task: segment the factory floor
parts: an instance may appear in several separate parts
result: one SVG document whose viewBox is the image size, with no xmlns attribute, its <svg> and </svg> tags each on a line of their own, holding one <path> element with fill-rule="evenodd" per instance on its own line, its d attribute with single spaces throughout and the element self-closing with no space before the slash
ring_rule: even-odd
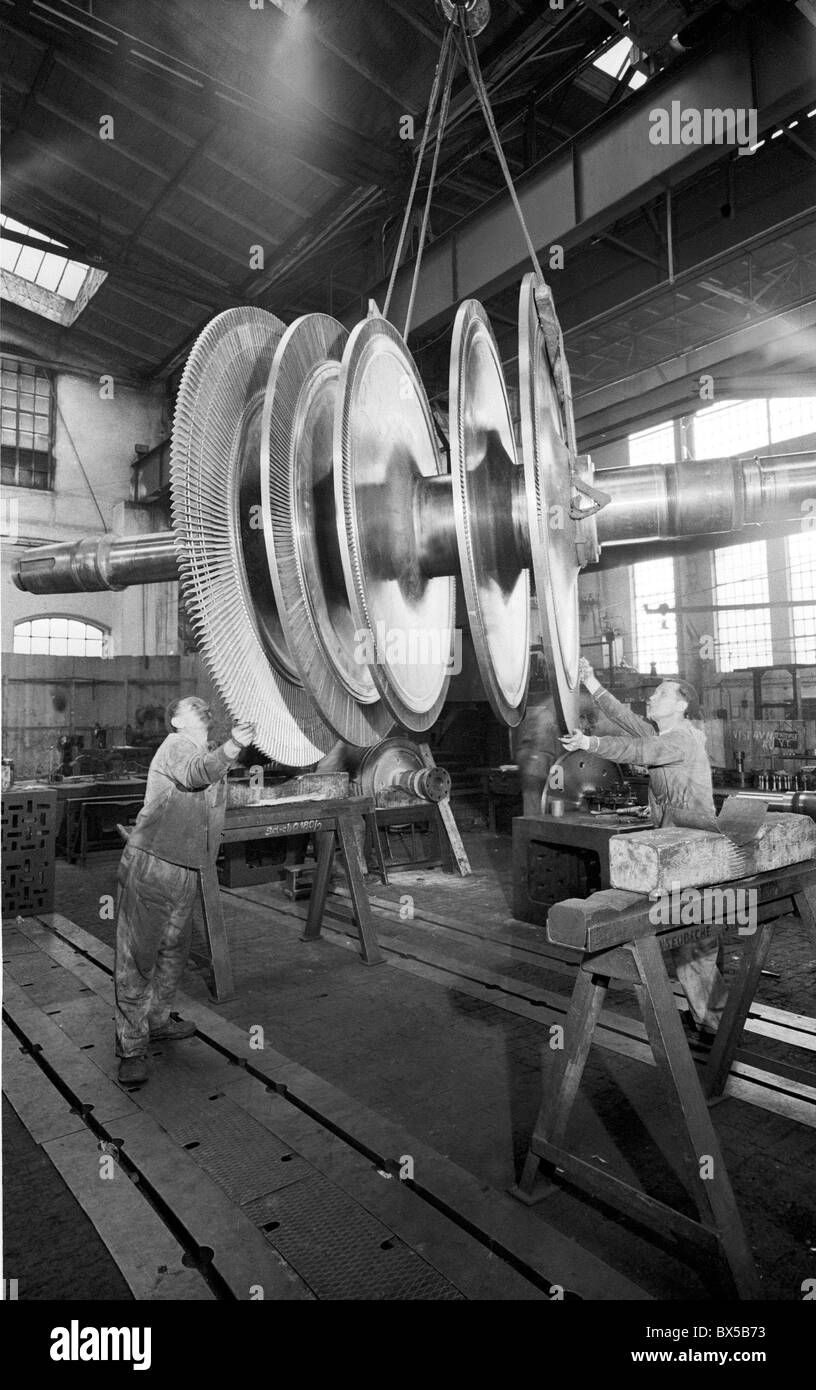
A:
<svg viewBox="0 0 816 1390">
<path fill-rule="evenodd" d="M 481 1244 L 509 1250 L 503 1292 L 481 1293 L 430 1253 L 445 1244 L 445 1229 L 427 1226 L 408 1244 L 433 1266 L 434 1278 L 408 1271 L 405 1285 L 370 1271 L 355 1293 L 278 1244 L 306 1297 L 546 1297 L 547 1281 L 595 1298 L 711 1299 L 718 1296 L 712 1267 L 654 1238 L 585 1197 L 561 1189 L 531 1209 L 504 1196 L 519 1172 L 540 1100 L 540 1059 L 553 1019 L 563 1018 L 573 975 L 570 965 L 541 953 L 542 931 L 511 919 L 510 836 L 476 831 L 463 837 L 475 872 L 463 880 L 434 869 L 406 871 L 370 889 L 385 965 L 362 965 L 342 888 L 331 897 L 323 938 L 309 944 L 300 941 L 305 905 L 287 900 L 277 882 L 221 891 L 236 983 L 236 998 L 216 1007 L 208 996 L 203 945 L 198 942 L 184 981 L 185 996 L 198 1008 L 202 1039 L 156 1051 L 151 1082 L 134 1097 L 145 1113 L 120 1118 L 119 1129 L 148 1122 L 162 1139 L 175 1136 L 173 1107 L 186 1086 L 212 1087 L 250 1110 L 250 1077 L 238 1078 L 230 1041 L 259 1028 L 280 1069 L 292 1062 L 292 1092 L 313 1086 L 311 1108 L 301 1101 L 302 1127 L 276 1130 L 290 1136 L 298 1163 L 307 1159 L 339 1182 L 351 1159 L 328 1158 L 330 1136 L 347 1133 L 357 1154 L 378 1153 L 379 1131 L 401 1156 L 424 1162 L 448 1197 L 431 1194 L 437 1211 L 448 1212 L 451 1249 L 477 1221 L 466 1202 L 488 1195 L 497 1231 Z M 787 921 L 776 933 L 746 1037 L 739 1076 L 712 1115 L 767 1300 L 798 1300 L 816 1259 L 816 1090 L 813 952 L 799 923 Z M 132 1298 L 133 1292 L 94 1226 L 93 1205 L 70 1180 L 68 1162 L 3 1099 L 5 1271 L 18 1279 L 20 1299 Z M 591 1052 L 572 1133 L 575 1149 L 664 1200 L 683 1205 L 666 1116 L 629 991 L 610 991 L 611 1022 Z M 85 869 L 59 862 L 56 881 L 57 950 L 41 925 L 14 939 L 21 954 L 8 957 L 14 999 L 26 987 L 28 962 L 53 1036 L 86 1011 L 95 1021 L 85 1057 L 102 1057 L 111 1009 L 109 979 L 113 925 L 104 912 L 105 895 L 114 893 L 117 855 L 92 856 Z M 71 969 L 69 950 L 81 950 L 87 981 L 42 992 L 45 950 L 53 973 Z M 197 1292 L 181 1280 L 167 1297 L 220 1297 L 217 1283 Z M 559 1278 L 573 1242 L 588 1256 Z M 733 972 L 741 943 L 727 942 L 727 969 Z M 323 1121 L 321 1146 L 305 1114 Z M 105 1071 L 113 1076 L 113 1033 Z M 369 1214 L 374 1199 L 359 1198 Z"/>
</svg>

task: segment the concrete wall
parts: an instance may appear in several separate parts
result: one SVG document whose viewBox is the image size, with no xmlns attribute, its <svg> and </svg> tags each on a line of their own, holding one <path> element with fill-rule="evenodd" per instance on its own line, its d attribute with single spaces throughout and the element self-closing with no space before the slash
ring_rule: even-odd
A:
<svg viewBox="0 0 816 1390">
<path fill-rule="evenodd" d="M 47 614 L 80 618 L 110 628 L 114 655 L 168 655 L 178 651 L 178 584 L 151 585 L 149 590 L 43 596 L 23 594 L 10 581 L 11 566 L 21 547 L 102 535 L 106 529 L 128 533 L 162 529 L 162 519 L 148 510 L 130 507 L 131 466 L 137 445 L 153 447 L 168 435 L 170 421 L 163 389 L 141 391 L 113 383 L 113 399 L 102 399 L 99 379 L 62 371 L 55 375 L 56 392 L 53 491 L 11 487 L 4 489 L 5 521 L 17 543 L 7 539 L 2 551 L 2 652 L 12 651 L 14 622 Z"/>
</svg>

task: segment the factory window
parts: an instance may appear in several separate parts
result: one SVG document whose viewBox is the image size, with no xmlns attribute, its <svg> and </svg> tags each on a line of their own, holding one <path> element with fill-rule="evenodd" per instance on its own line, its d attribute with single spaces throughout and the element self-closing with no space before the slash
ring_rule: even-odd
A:
<svg viewBox="0 0 816 1390">
<path fill-rule="evenodd" d="M 791 616 L 793 643 L 793 660 L 798 663 L 808 664 L 816 663 L 816 530 L 807 530 L 787 538 L 790 597 L 795 606 L 791 607 Z"/>
<path fill-rule="evenodd" d="M 0 362 L 0 425 L 2 484 L 48 490 L 51 485 L 51 461 L 53 406 L 53 389 L 49 374 L 41 368 L 4 357 Z"/>
<path fill-rule="evenodd" d="M 110 634 L 106 629 L 84 621 L 63 616 L 50 616 L 16 622 L 14 628 L 13 651 L 20 654 L 39 654 L 55 656 L 103 657 L 110 656 Z"/>
<path fill-rule="evenodd" d="M 628 437 L 629 462 L 633 467 L 656 463 L 674 462 L 676 454 L 674 424 L 670 421 L 631 435 Z"/>
<path fill-rule="evenodd" d="M 694 454 L 696 458 L 709 458 L 729 456 L 753 449 L 767 447 L 769 440 L 768 406 L 765 398 L 742 401 L 725 401 L 697 412 L 694 417 Z"/>
<path fill-rule="evenodd" d="M 678 672 L 677 628 L 675 608 L 675 583 L 673 558 L 669 557 L 636 563 L 633 567 L 633 575 L 635 610 L 635 641 L 638 670 L 646 672 L 653 666 L 658 674 L 669 674 Z"/>
<path fill-rule="evenodd" d="M 816 432 L 816 396 L 787 398 L 772 398 L 768 401 L 770 421 L 770 443 L 777 443 Z"/>
<path fill-rule="evenodd" d="M 773 663 L 766 545 L 764 541 L 714 550 L 715 586 L 714 596 L 717 631 L 717 652 L 719 669 L 725 672 L 748 666 Z"/>
</svg>

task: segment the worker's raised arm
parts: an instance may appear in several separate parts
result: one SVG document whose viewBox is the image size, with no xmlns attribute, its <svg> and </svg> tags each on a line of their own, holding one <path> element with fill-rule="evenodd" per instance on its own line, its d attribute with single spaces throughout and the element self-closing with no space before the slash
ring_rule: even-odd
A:
<svg viewBox="0 0 816 1390">
<path fill-rule="evenodd" d="M 255 731 L 253 725 L 237 725 L 232 729 L 230 738 L 223 744 L 212 750 L 202 750 L 195 747 L 191 740 L 181 737 L 168 740 L 164 751 L 162 772 L 181 789 L 192 791 L 201 790 L 211 784 L 219 781 L 236 761 L 244 747 L 251 743 Z"/>
<path fill-rule="evenodd" d="M 609 719 L 627 732 L 640 737 L 652 737 L 655 732 L 654 726 L 651 722 L 636 714 L 627 706 L 623 704 L 603 688 L 595 675 L 591 665 L 584 657 L 579 660 L 579 677 L 587 690 L 592 696 L 599 708 Z M 612 757 L 612 753 L 602 755 Z M 627 757 L 623 761 L 633 761 Z"/>
</svg>

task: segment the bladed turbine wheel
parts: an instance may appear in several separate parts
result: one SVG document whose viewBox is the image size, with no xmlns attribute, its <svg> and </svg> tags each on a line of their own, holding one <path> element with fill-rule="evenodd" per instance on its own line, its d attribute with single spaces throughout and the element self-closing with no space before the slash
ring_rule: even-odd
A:
<svg viewBox="0 0 816 1390">
<path fill-rule="evenodd" d="M 302 683 L 338 737 L 353 745 L 368 746 L 379 742 L 393 726 L 393 718 L 381 700 L 367 664 L 359 658 L 339 548 L 334 489 L 334 425 L 341 357 L 349 334 L 330 315 L 314 314 L 299 318 L 286 330 L 275 353 L 264 402 L 261 448 L 261 491 L 265 541 L 269 568 L 287 646 Z"/>
<path fill-rule="evenodd" d="M 497 717 L 508 726 L 517 726 L 523 715 L 527 696 L 530 662 L 530 571 L 518 552 L 517 519 L 513 513 L 514 474 L 519 467 L 504 377 L 495 339 L 485 309 L 474 299 L 461 304 L 455 319 L 450 360 L 450 438 L 454 512 L 463 588 L 476 657 L 486 694 Z"/>
<path fill-rule="evenodd" d="M 528 508 L 531 559 L 543 648 L 557 715 L 563 731 L 570 731 L 578 725 L 580 686 L 578 676 L 580 641 L 578 598 L 579 561 L 577 543 L 580 527 L 587 525 L 569 518 L 573 490 L 567 442 L 571 433 L 555 386 L 552 357 L 560 336 L 554 314 L 543 326 L 534 294 L 541 283 L 535 273 L 528 273 L 522 282 L 519 305 L 519 372 L 522 448 Z"/>
<path fill-rule="evenodd" d="M 221 313 L 201 332 L 188 359 L 177 398 L 171 445 L 171 498 L 182 594 L 205 661 L 233 719 L 253 722 L 257 727 L 256 743 L 267 755 L 288 766 L 302 767 L 318 760 L 332 745 L 335 738 L 299 681 L 278 615 L 263 536 L 260 485 L 260 444 L 263 401 L 272 361 L 285 327 L 276 317 L 258 308 L 240 307 Z"/>
<path fill-rule="evenodd" d="M 444 702 L 454 661 L 455 584 L 452 575 L 428 576 L 422 570 L 422 542 L 414 519 L 421 488 L 425 480 L 438 477 L 442 470 L 429 403 L 415 364 L 400 335 L 387 320 L 374 315 L 353 329 L 343 354 L 339 386 L 339 404 L 335 416 L 335 491 L 339 542 L 359 657 L 369 662 L 374 682 L 395 721 L 414 732 L 426 731 L 436 720 Z"/>
</svg>

